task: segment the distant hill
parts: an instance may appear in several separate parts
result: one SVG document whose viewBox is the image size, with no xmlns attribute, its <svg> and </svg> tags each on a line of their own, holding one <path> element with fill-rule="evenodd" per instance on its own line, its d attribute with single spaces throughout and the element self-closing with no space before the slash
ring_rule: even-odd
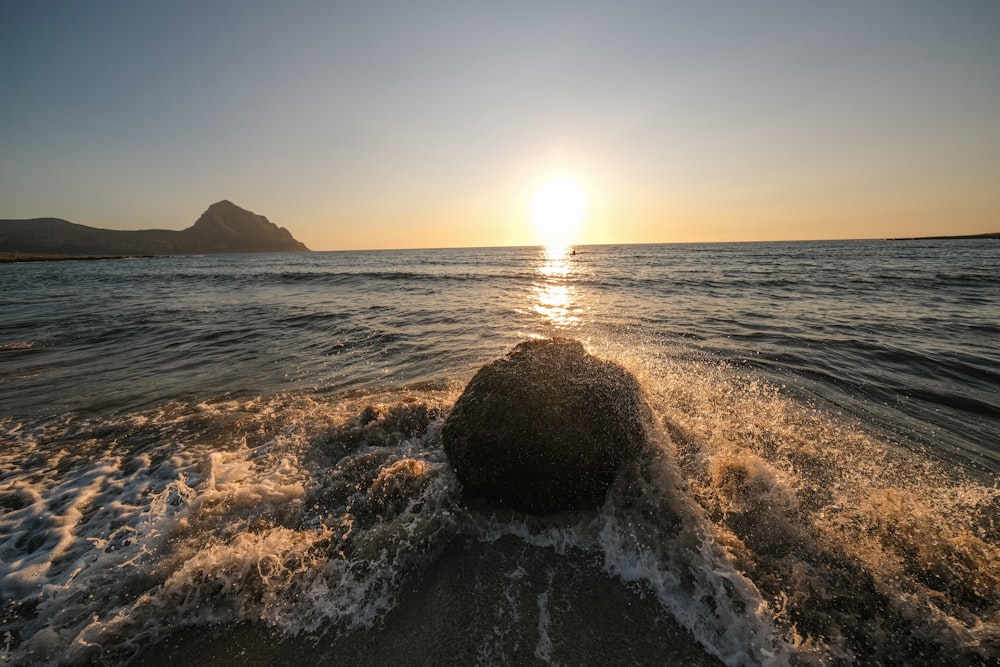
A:
<svg viewBox="0 0 1000 667">
<path fill-rule="evenodd" d="M 239 253 L 309 251 L 306 246 L 292 237 L 289 231 L 272 223 L 266 218 L 241 208 L 229 201 L 224 200 L 211 205 L 191 227 L 180 231 L 164 230 L 121 231 L 94 228 L 54 218 L 43 218 L 23 220 L 0 220 L 0 255 L 14 256 L 18 255 L 64 257 Z"/>
</svg>

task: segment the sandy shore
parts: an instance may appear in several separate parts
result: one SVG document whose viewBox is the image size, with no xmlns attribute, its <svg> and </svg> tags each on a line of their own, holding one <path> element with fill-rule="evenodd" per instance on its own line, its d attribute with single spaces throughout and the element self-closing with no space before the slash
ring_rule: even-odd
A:
<svg viewBox="0 0 1000 667">
<path fill-rule="evenodd" d="M 250 665 L 294 664 L 371 666 L 380 665 L 518 665 L 541 664 L 605 665 L 721 665 L 664 611 L 650 594 L 605 575 L 583 554 L 559 555 L 549 549 L 530 547 L 514 538 L 504 538 L 492 544 L 461 540 L 451 545 L 427 571 L 403 589 L 397 607 L 375 629 L 345 634 L 330 628 L 318 636 L 287 637 L 257 623 L 179 631 L 142 654 L 131 664 L 158 666 L 233 664 Z"/>
</svg>

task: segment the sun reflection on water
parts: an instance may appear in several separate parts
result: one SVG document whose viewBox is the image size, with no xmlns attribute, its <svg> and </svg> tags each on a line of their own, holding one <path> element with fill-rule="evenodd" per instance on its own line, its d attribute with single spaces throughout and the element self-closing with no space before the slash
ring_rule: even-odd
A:
<svg viewBox="0 0 1000 667">
<path fill-rule="evenodd" d="M 544 249 L 544 254 L 537 270 L 541 278 L 532 285 L 532 304 L 534 310 L 545 318 L 548 323 L 560 328 L 574 327 L 580 324 L 582 309 L 578 304 L 576 287 L 571 283 L 574 272 L 572 264 L 575 252 L 567 247 L 549 246 Z"/>
</svg>

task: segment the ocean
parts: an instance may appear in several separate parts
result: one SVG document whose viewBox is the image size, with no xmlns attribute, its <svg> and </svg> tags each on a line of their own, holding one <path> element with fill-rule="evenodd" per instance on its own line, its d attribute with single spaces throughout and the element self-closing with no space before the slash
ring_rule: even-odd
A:
<svg viewBox="0 0 1000 667">
<path fill-rule="evenodd" d="M 983 239 L 600 246 L 575 249 L 511 248 L 197 256 L 0 264 L 0 660 L 8 664 L 705 665 L 1000 665 L 1000 241 Z M 621 364 L 638 378 L 655 415 L 654 450 L 624 468 L 599 509 L 530 517 L 464 497 L 440 443 L 443 420 L 475 371 L 528 338 L 577 338 L 592 354 Z"/>
</svg>

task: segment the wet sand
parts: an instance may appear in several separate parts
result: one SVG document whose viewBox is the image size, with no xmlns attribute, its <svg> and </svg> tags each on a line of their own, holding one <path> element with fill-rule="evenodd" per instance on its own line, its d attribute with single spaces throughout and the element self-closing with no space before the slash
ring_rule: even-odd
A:
<svg viewBox="0 0 1000 667">
<path fill-rule="evenodd" d="M 203 628 L 178 632 L 141 654 L 132 664 L 158 666 L 237 664 L 245 666 L 283 664 L 346 665 L 511 665 L 544 664 L 600 665 L 720 665 L 720 661 L 709 655 L 669 616 L 648 592 L 605 575 L 585 553 L 559 555 L 550 549 L 529 546 L 509 536 L 491 544 L 462 539 L 452 543 L 426 571 L 403 588 L 397 606 L 374 629 L 344 634 L 331 627 L 318 636 L 286 637 L 263 625 L 250 623 L 207 630 Z"/>
</svg>

